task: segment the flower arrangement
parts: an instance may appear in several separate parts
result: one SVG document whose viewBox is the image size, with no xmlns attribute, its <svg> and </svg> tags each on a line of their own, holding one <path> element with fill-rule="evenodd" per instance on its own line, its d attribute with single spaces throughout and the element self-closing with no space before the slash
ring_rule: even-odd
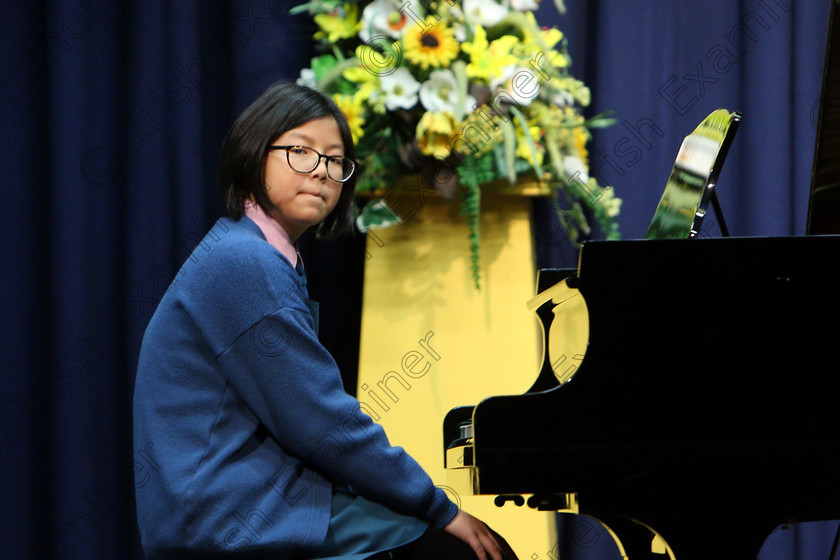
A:
<svg viewBox="0 0 840 560">
<path fill-rule="evenodd" d="M 367 199 L 356 220 L 361 231 L 400 222 L 399 214 L 388 206 L 386 194 L 402 174 L 417 173 L 444 198 L 460 200 L 469 227 L 473 275 L 478 287 L 479 221 L 481 186 L 504 178 L 511 182 L 527 176 L 565 196 L 563 223 L 569 224 L 573 240 L 591 231 L 590 221 L 593 217 L 608 240 L 620 237 L 616 220 L 621 202 L 612 191 L 589 176 L 586 145 L 592 129 L 613 123 L 603 115 L 585 120 L 580 111 L 591 102 L 588 87 L 568 74 L 570 60 L 561 30 L 539 28 L 533 15 L 537 0 L 327 0 L 298 5 L 292 12 L 310 11 L 319 30 L 314 35 L 322 51 L 301 74 L 299 81 L 331 95 L 348 118 L 362 163 L 356 191 Z"/>
</svg>

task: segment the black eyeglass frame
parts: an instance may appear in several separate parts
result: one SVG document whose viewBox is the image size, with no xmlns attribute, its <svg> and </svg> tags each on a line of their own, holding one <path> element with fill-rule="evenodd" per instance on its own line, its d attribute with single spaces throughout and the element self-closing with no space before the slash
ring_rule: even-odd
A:
<svg viewBox="0 0 840 560">
<path fill-rule="evenodd" d="M 301 145 L 284 145 L 280 146 L 272 145 L 268 147 L 268 151 L 277 150 L 283 150 L 286 152 L 287 162 L 292 169 L 299 173 L 310 173 L 316 169 L 320 163 L 322 159 L 331 160 L 339 159 L 350 162 L 352 167 L 348 176 L 343 179 L 337 179 L 330 175 L 328 164 L 326 167 L 326 175 L 332 180 L 341 183 L 348 181 L 353 175 L 358 166 L 358 162 L 346 156 L 331 156 L 323 154 L 310 147 Z M 291 163 L 289 150 L 295 148 L 303 148 L 311 151 L 319 156 L 316 162 L 309 170 L 300 170 L 294 167 Z"/>
</svg>

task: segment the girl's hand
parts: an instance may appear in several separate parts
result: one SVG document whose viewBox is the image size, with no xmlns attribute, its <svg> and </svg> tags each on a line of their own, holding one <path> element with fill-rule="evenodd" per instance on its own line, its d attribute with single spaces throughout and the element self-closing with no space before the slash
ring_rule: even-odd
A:
<svg viewBox="0 0 840 560">
<path fill-rule="evenodd" d="M 485 524 L 471 515 L 461 510 L 455 517 L 443 530 L 465 542 L 472 548 L 479 560 L 517 560 L 516 556 L 508 544 Z"/>
</svg>

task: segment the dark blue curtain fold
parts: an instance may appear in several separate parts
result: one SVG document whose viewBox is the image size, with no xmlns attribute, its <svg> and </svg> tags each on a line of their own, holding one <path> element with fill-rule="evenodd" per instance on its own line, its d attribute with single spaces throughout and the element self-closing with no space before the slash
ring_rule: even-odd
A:
<svg viewBox="0 0 840 560">
<path fill-rule="evenodd" d="M 220 142 L 233 119 L 265 86 L 278 79 L 295 79 L 313 53 L 311 20 L 287 15 L 293 0 L 153 1 L 60 0 L 0 4 L 0 154 L 4 272 L 0 277 L 3 308 L 0 393 L 0 558 L 141 558 L 134 517 L 133 491 L 156 474 L 157 465 L 145 451 L 154 441 L 132 449 L 130 404 L 137 354 L 144 329 L 167 285 L 222 210 L 214 178 Z M 567 0 L 568 14 L 559 17 L 548 1 L 538 11 L 541 25 L 559 25 L 567 34 L 574 62 L 573 73 L 593 88 L 592 114 L 611 109 L 619 124 L 597 133 L 590 149 L 593 174 L 625 200 L 620 219 L 625 238 L 644 235 L 681 141 L 707 113 L 720 106 L 744 112 L 744 121 L 719 182 L 721 199 L 730 230 L 739 235 L 803 234 L 829 1 L 757 0 L 723 3 L 674 3 L 659 1 Z M 322 337 L 339 362 L 351 391 L 355 384 L 365 238 L 358 235 L 325 244 L 301 241 L 313 296 L 322 301 Z M 574 266 L 576 250 L 558 228 L 551 203 L 541 203 L 534 214 L 540 266 Z M 821 524 L 779 538 L 761 558 L 799 558 L 826 548 L 836 524 Z M 704 234 L 719 235 L 712 223 Z"/>
<path fill-rule="evenodd" d="M 0 490 L 2 505 L 2 558 L 140 558 L 133 504 L 134 486 L 155 475 L 156 466 L 142 447 L 133 451 L 130 408 L 136 358 L 144 329 L 167 285 L 222 209 L 217 193 L 215 172 L 220 142 L 233 119 L 263 88 L 276 79 L 294 79 L 311 52 L 310 22 L 287 14 L 291 3 L 271 0 L 232 2 L 110 2 L 76 1 L 2 4 L 2 66 L 0 70 L 0 127 L 2 131 L 3 207 L 5 276 L 2 289 L 4 306 L 0 427 Z"/>
</svg>

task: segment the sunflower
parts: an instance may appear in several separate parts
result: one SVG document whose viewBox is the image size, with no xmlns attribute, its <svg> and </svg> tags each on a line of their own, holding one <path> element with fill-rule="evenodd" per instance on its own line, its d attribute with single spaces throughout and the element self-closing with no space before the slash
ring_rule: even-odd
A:
<svg viewBox="0 0 840 560">
<path fill-rule="evenodd" d="M 405 32 L 402 39 L 405 58 L 412 63 L 420 66 L 426 71 L 430 66 L 436 68 L 447 67 L 459 55 L 459 45 L 454 36 L 454 30 L 446 25 L 445 20 L 438 21 L 432 16 L 427 16 L 423 24 L 413 25 L 410 30 Z"/>
</svg>

